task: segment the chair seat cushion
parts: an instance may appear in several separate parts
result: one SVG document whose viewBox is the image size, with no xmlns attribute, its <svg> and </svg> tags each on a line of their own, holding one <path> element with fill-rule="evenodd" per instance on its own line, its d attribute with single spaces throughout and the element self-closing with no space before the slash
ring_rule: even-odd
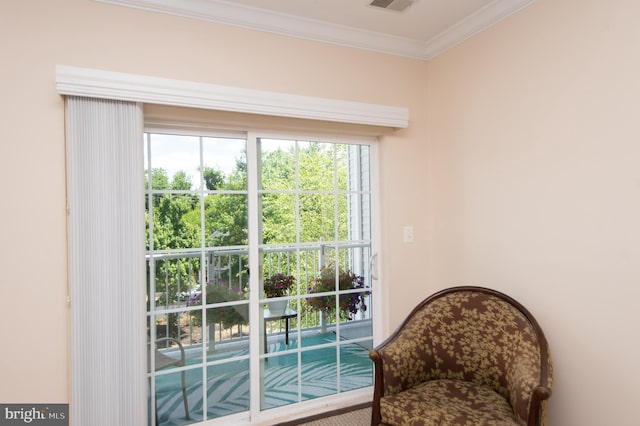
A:
<svg viewBox="0 0 640 426">
<path fill-rule="evenodd" d="M 519 424 L 508 401 L 489 387 L 459 380 L 442 379 L 428 381 L 402 392 L 389 396 L 380 398 L 380 407 L 382 423 L 390 425 L 419 426 L 444 426 L 455 425 L 478 426 L 514 426 Z"/>
</svg>

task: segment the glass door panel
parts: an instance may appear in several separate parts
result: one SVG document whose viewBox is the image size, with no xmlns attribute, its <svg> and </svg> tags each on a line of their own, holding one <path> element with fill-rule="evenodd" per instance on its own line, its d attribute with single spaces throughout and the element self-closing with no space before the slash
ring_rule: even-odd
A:
<svg viewBox="0 0 640 426">
<path fill-rule="evenodd" d="M 147 210 L 147 300 L 149 363 L 149 425 L 181 425 L 205 421 L 249 410 L 250 391 L 249 364 L 249 289 L 247 215 L 246 140 L 242 138 L 217 138 L 168 134 L 146 133 L 144 142 Z"/>
<path fill-rule="evenodd" d="M 372 385 L 373 369 L 367 354 L 372 345 L 371 280 L 368 262 L 371 256 L 371 199 L 369 149 L 368 145 L 277 139 L 259 139 L 249 152 L 258 152 L 258 158 L 247 159 L 247 139 L 243 138 L 147 133 L 144 140 L 145 158 L 147 236 L 147 336 L 149 351 L 149 401 L 150 425 L 186 425 L 237 414 L 251 412 L 251 389 L 259 390 L 260 410 L 274 409 L 312 399 L 333 395 Z M 247 170 L 255 165 L 257 181 L 249 185 Z M 249 223 L 249 206 L 259 211 L 257 223 Z M 257 270 L 250 269 L 249 251 L 256 254 Z M 258 230 L 256 241 L 249 241 L 249 229 Z M 249 368 L 257 358 L 258 372 Z M 249 348 L 260 348 L 253 354 Z"/>
<path fill-rule="evenodd" d="M 261 359 L 261 410 L 270 409 L 372 385 L 373 372 L 367 349 L 372 345 L 372 326 L 370 313 L 371 279 L 368 264 L 371 253 L 370 217 L 370 199 L 368 146 L 273 139 L 260 139 L 259 144 L 259 198 L 261 215 L 260 270 L 261 311 L 264 329 Z M 275 311 L 275 302 L 284 302 L 286 311 Z"/>
</svg>

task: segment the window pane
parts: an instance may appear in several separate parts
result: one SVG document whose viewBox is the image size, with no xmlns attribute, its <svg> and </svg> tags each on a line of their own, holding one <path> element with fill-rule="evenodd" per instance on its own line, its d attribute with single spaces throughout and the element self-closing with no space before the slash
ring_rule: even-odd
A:
<svg viewBox="0 0 640 426">
<path fill-rule="evenodd" d="M 249 410 L 250 393 L 249 384 L 249 360 L 245 359 L 209 366 L 207 369 L 207 376 L 208 380 L 207 387 L 207 412 L 208 419 L 213 419 Z"/>
<path fill-rule="evenodd" d="M 304 242 L 321 241 L 319 240 L 330 241 L 334 240 L 335 232 L 335 198 L 333 194 L 300 194 L 300 240 Z"/>
<path fill-rule="evenodd" d="M 369 352 L 372 348 L 372 340 L 367 340 L 352 344 L 340 345 L 340 378 L 341 392 L 345 392 L 351 390 L 373 385 L 373 364 L 369 356 Z"/>
<path fill-rule="evenodd" d="M 247 219 L 248 213 L 247 194 L 213 194 L 206 196 L 205 203 L 205 235 L 207 246 L 211 247 L 248 245 L 248 226 Z M 194 211 L 192 215 L 200 217 L 200 211 Z"/>
<path fill-rule="evenodd" d="M 200 247 L 201 231 L 199 209 L 199 197 L 195 194 L 155 194 L 151 197 L 153 204 L 153 217 L 150 217 L 149 209 L 147 209 L 148 233 L 153 233 L 153 249 L 158 250 Z"/>
<path fill-rule="evenodd" d="M 179 425 L 192 423 L 194 419 L 202 418 L 202 411 L 201 407 L 202 395 L 200 394 L 198 399 L 195 395 L 190 394 L 186 404 L 189 415 L 193 419 L 190 421 L 186 419 L 185 406 L 182 393 L 183 389 L 182 385 L 184 376 L 185 390 L 198 385 L 202 383 L 201 374 L 189 374 L 186 372 L 173 372 L 165 374 L 158 373 L 155 377 L 156 417 L 158 425 L 169 424 L 175 424 Z"/>
<path fill-rule="evenodd" d="M 324 191 L 331 191 L 335 188 L 334 177 L 336 174 L 336 170 L 334 166 L 334 144 L 307 142 L 299 142 L 299 173 L 300 177 L 299 186 L 301 190 Z"/>
<path fill-rule="evenodd" d="M 149 298 L 154 297 L 156 309 L 162 307 L 167 308 L 181 306 L 186 306 L 190 295 L 193 290 L 198 288 L 200 284 L 200 259 L 195 252 L 193 255 L 189 254 L 175 254 L 171 255 L 167 254 L 159 254 L 150 260 L 148 269 L 149 281 L 152 285 L 148 290 L 147 294 Z M 153 269 L 153 277 L 151 274 Z"/>
<path fill-rule="evenodd" d="M 246 190 L 247 186 L 246 140 L 242 139 L 216 138 L 203 138 L 203 178 L 205 185 L 204 190 L 211 190 L 228 189 L 241 190 Z"/>
<path fill-rule="evenodd" d="M 302 352 L 302 371 L 311 371 L 322 372 L 322 374 L 312 374 L 302 375 L 302 400 L 312 399 L 330 395 L 337 393 L 337 355 L 335 346 L 330 346 L 325 348 L 310 350 Z"/>
<path fill-rule="evenodd" d="M 264 244 L 287 243 L 296 243 L 296 199 L 295 194 L 269 193 L 262 195 L 262 236 Z"/>
<path fill-rule="evenodd" d="M 298 393 L 298 357 L 296 353 L 291 353 L 282 355 L 271 355 L 267 358 L 261 359 L 261 367 L 264 373 L 264 391 L 261 403 L 261 409 L 264 410 L 299 402 Z"/>
<path fill-rule="evenodd" d="M 261 188 L 265 190 L 290 190 L 295 189 L 296 181 L 296 146 L 295 141 L 270 139 L 260 139 L 261 156 L 260 160 L 261 166 Z"/>
<path fill-rule="evenodd" d="M 160 134 L 150 134 L 148 142 L 149 154 L 145 156 L 145 170 L 149 171 L 149 160 L 153 177 L 151 186 L 153 190 L 176 189 L 174 190 L 195 189 L 199 188 L 199 173 L 200 165 L 199 138 L 192 136 L 183 136 Z"/>
</svg>

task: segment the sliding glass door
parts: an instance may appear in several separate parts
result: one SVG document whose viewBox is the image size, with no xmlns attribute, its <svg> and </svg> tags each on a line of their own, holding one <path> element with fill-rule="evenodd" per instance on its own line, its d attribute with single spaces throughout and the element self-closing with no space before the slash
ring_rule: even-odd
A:
<svg viewBox="0 0 640 426">
<path fill-rule="evenodd" d="M 261 305 L 267 308 L 260 310 L 264 331 L 260 368 L 264 383 L 261 396 L 261 409 L 268 409 L 343 392 L 371 385 L 372 372 L 368 352 L 372 345 L 371 304 L 371 289 L 368 263 L 371 256 L 369 146 L 312 142 L 308 140 L 261 138 L 258 142 L 260 181 L 258 193 L 260 216 Z"/>
<path fill-rule="evenodd" d="M 370 162 L 372 143 L 328 141 L 292 138 L 259 137 L 248 133 L 193 134 L 149 131 L 144 138 L 147 235 L 147 322 L 149 402 L 150 424 L 178 425 L 202 422 L 213 419 L 248 418 L 253 414 L 372 385 L 372 366 L 367 354 L 372 345 L 372 291 L 369 261 L 372 255 Z"/>
</svg>

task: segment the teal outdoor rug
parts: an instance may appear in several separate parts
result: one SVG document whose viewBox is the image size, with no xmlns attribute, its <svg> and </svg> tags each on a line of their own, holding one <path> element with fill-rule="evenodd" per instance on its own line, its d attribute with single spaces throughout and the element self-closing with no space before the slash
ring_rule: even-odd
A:
<svg viewBox="0 0 640 426">
<path fill-rule="evenodd" d="M 262 409 L 268 409 L 373 385 L 373 365 L 368 356 L 369 348 L 362 341 L 358 344 L 343 340 L 336 346 L 316 348 L 315 346 L 336 342 L 336 336 L 332 332 L 303 338 L 302 344 L 303 351 L 280 354 L 280 352 L 297 348 L 297 342 L 294 338 L 286 348 L 284 342 L 268 344 L 269 357 L 264 363 L 264 395 L 262 399 Z M 185 418 L 180 381 L 180 372 L 156 377 L 157 425 L 177 426 L 203 421 L 203 410 L 207 410 L 207 419 L 216 418 L 249 410 L 250 390 L 249 359 L 231 361 L 216 365 L 197 368 L 186 372 L 190 420 Z M 207 368 L 207 404 L 203 405 L 203 368 Z M 237 356 L 248 355 L 248 350 L 242 350 L 233 354 Z M 206 361 L 212 361 L 220 358 L 213 355 Z M 338 372 L 338 350 L 340 361 L 340 368 Z M 300 366 L 300 377 L 297 373 Z"/>
</svg>

